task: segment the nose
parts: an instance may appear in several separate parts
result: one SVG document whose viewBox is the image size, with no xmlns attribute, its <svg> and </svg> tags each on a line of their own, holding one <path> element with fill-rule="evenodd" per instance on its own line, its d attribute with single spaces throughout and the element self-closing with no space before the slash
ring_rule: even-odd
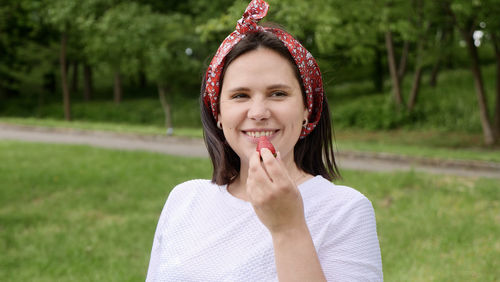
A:
<svg viewBox="0 0 500 282">
<path fill-rule="evenodd" d="M 270 116 L 270 111 L 267 104 L 265 100 L 260 99 L 256 99 L 254 100 L 253 100 L 249 107 L 247 115 L 250 119 L 258 121 L 264 120 L 269 118 Z"/>
</svg>

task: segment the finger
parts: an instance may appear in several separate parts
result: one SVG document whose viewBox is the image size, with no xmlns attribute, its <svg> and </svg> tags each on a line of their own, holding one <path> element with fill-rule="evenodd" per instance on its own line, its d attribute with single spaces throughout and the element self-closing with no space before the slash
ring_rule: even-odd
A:
<svg viewBox="0 0 500 282">
<path fill-rule="evenodd" d="M 287 175 L 286 170 L 283 165 L 282 167 L 281 161 L 275 158 L 271 152 L 271 151 L 266 148 L 265 148 L 261 150 L 261 155 L 263 160 L 263 164 L 264 168 L 272 180 L 273 182 L 284 178 L 282 177 Z"/>
<path fill-rule="evenodd" d="M 249 164 L 249 168 L 247 181 L 246 186 L 247 192 L 252 203 L 257 202 L 264 197 L 265 193 L 269 190 L 269 186 L 271 185 L 270 179 L 262 166 L 260 159 L 260 155 L 258 152 L 254 152 L 250 157 Z"/>
<path fill-rule="evenodd" d="M 267 170 L 264 165 L 265 159 L 274 158 L 270 150 L 266 148 L 264 148 L 260 150 L 259 158 L 260 162 L 260 166 L 269 180 L 273 180 L 271 176 L 269 174 Z"/>
<path fill-rule="evenodd" d="M 254 152 L 251 156 L 249 162 L 249 166 L 248 177 L 258 182 L 264 182 L 269 179 L 267 173 L 263 167 L 260 160 L 260 155 L 258 152 Z"/>
<path fill-rule="evenodd" d="M 257 152 L 253 152 L 250 157 L 249 162 L 249 164 L 248 177 L 252 177 L 257 174 L 261 165 L 260 162 L 260 154 Z"/>
</svg>

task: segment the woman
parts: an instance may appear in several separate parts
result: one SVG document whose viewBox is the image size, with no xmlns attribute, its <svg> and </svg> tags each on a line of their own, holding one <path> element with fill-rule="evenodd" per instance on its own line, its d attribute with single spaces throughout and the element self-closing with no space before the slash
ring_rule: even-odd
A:
<svg viewBox="0 0 500 282">
<path fill-rule="evenodd" d="M 202 85 L 201 109 L 205 140 L 214 168 L 212 180 L 193 180 L 177 185 L 170 194 L 160 217 L 155 236 L 148 273 L 147 281 L 378 281 L 382 280 L 382 268 L 373 207 L 367 198 L 352 188 L 334 185 L 330 181 L 338 176 L 333 153 L 329 108 L 323 90 L 320 72 L 315 60 L 305 48 L 289 34 L 278 28 L 257 26 L 257 22 L 267 14 L 268 4 L 261 0 L 252 0 L 235 30 L 226 38 L 219 48 L 208 69 Z M 256 152 L 257 140 L 264 134 L 278 150 L 276 158 L 267 148 Z"/>
</svg>

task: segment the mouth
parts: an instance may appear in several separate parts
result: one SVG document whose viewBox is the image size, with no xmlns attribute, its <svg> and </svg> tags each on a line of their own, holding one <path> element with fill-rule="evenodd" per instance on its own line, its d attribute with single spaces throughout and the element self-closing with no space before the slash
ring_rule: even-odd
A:
<svg viewBox="0 0 500 282">
<path fill-rule="evenodd" d="M 258 138 L 262 136 L 266 136 L 268 137 L 272 136 L 277 132 L 280 130 L 273 130 L 267 129 L 269 130 L 254 130 L 244 131 L 243 129 L 243 133 L 249 137 L 254 138 Z"/>
</svg>

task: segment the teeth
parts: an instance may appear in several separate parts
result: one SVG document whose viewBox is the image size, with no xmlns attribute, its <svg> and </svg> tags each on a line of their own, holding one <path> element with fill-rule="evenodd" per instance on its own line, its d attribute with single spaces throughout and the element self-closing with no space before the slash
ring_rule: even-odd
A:
<svg viewBox="0 0 500 282">
<path fill-rule="evenodd" d="M 260 132 L 246 132 L 246 134 L 252 137 L 257 138 L 258 138 L 262 136 L 271 136 L 273 133 L 273 131 L 264 131 Z"/>
</svg>

